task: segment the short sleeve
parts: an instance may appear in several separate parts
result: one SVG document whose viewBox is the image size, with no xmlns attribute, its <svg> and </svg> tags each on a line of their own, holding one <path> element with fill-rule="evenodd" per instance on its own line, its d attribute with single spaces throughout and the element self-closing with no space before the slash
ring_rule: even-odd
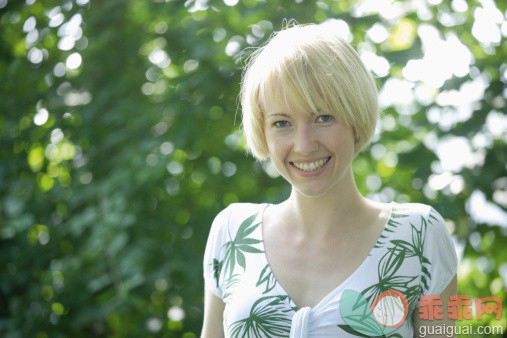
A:
<svg viewBox="0 0 507 338">
<path fill-rule="evenodd" d="M 217 215 L 212 223 L 209 234 L 204 255 L 203 264 L 203 271 L 205 286 L 208 289 L 219 298 L 223 298 L 223 293 L 221 289 L 219 280 L 220 276 L 221 264 L 223 260 L 223 246 L 227 238 L 227 225 L 230 212 L 229 208 L 226 208 Z"/>
<path fill-rule="evenodd" d="M 424 255 L 429 261 L 429 267 L 427 264 L 427 269 L 431 278 L 423 280 L 423 292 L 425 295 L 440 294 L 443 292 L 457 272 L 457 267 L 458 261 L 455 248 L 452 242 L 451 238 L 444 220 L 440 214 L 435 209 L 431 208 L 427 217 L 427 221 L 426 236 L 424 246 Z"/>
</svg>

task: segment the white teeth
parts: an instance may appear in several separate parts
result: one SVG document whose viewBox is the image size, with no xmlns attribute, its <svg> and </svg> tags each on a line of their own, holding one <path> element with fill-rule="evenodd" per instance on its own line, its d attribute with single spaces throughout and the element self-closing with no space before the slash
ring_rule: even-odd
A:
<svg viewBox="0 0 507 338">
<path fill-rule="evenodd" d="M 302 163 L 292 162 L 296 168 L 306 171 L 313 171 L 319 169 L 326 163 L 327 163 L 328 159 L 326 158 L 327 159 L 322 159 L 322 160 L 309 163 Z"/>
</svg>

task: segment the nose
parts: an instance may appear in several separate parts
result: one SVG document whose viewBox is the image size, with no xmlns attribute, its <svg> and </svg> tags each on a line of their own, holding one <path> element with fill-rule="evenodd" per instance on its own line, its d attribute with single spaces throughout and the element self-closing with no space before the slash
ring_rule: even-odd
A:
<svg viewBox="0 0 507 338">
<path fill-rule="evenodd" d="M 314 152 L 318 149 L 318 143 L 316 139 L 316 132 L 311 126 L 303 125 L 296 129 L 294 137 L 294 151 L 301 154 L 306 155 L 312 154 Z"/>
</svg>

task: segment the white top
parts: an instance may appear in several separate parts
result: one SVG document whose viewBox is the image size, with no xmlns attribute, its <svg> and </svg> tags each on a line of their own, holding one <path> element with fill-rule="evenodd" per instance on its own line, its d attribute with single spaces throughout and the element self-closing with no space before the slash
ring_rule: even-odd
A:
<svg viewBox="0 0 507 338">
<path fill-rule="evenodd" d="M 370 307 L 381 293 L 387 290 L 397 290 L 407 297 L 409 312 L 403 324 L 385 336 L 392 337 L 413 337 L 412 311 L 417 307 L 421 295 L 440 294 L 446 287 L 457 272 L 457 256 L 443 219 L 432 207 L 421 204 L 401 204 L 393 203 L 390 217 L 381 235 L 369 254 L 355 272 L 333 290 L 315 307 L 298 309 L 272 273 L 264 251 L 262 232 L 262 214 L 267 204 L 238 203 L 229 206 L 218 214 L 212 224 L 204 256 L 204 275 L 206 287 L 225 302 L 223 326 L 226 337 L 352 337 L 363 336 L 346 323 L 340 312 L 340 302 L 344 289 L 361 292 Z"/>
</svg>

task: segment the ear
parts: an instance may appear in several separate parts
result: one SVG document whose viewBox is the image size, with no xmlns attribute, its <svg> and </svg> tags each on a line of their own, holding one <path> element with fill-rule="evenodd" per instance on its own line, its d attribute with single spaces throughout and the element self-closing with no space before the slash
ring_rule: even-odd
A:
<svg viewBox="0 0 507 338">
<path fill-rule="evenodd" d="M 355 127 L 354 126 L 352 127 L 354 138 L 354 143 L 357 144 L 360 140 L 360 138 L 357 132 Z"/>
<path fill-rule="evenodd" d="M 353 129 L 354 145 L 354 154 L 356 157 L 359 153 L 361 149 L 359 146 L 359 142 L 361 141 L 359 136 L 355 128 L 356 127 L 351 128 Z"/>
</svg>

